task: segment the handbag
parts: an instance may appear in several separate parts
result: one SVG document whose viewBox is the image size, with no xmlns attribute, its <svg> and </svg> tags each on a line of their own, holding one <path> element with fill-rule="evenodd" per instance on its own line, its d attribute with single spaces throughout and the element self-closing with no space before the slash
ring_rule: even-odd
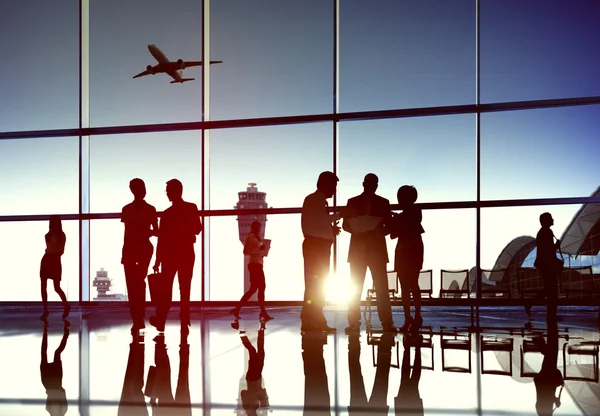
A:
<svg viewBox="0 0 600 416">
<path fill-rule="evenodd" d="M 162 290 L 161 291 L 162 283 L 162 277 L 160 273 L 155 273 L 148 275 L 148 283 L 150 294 L 151 301 L 154 305 L 158 305 L 160 302 L 160 298 Z"/>
</svg>

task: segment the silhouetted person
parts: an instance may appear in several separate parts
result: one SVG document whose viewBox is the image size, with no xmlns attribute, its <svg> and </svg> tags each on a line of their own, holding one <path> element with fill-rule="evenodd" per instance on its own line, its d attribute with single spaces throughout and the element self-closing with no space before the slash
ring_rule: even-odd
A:
<svg viewBox="0 0 600 416">
<path fill-rule="evenodd" d="M 303 306 L 301 314 L 302 326 L 302 331 L 316 331 L 335 332 L 335 328 L 329 327 L 323 312 L 325 297 L 324 283 L 329 274 L 330 266 L 331 247 L 336 237 L 341 232 L 337 222 L 341 217 L 340 213 L 329 214 L 327 199 L 333 197 L 337 187 L 338 178 L 333 172 L 325 171 L 320 174 L 317 183 L 317 190 L 306 197 L 303 203 L 301 217 L 301 224 L 304 237 L 302 247 L 304 262 L 304 269 L 305 289 Z"/>
<path fill-rule="evenodd" d="M 401 213 L 395 215 L 390 222 L 389 231 L 391 239 L 397 238 L 394 267 L 401 285 L 402 299 L 405 321 L 400 330 L 405 331 L 419 329 L 423 322 L 421 314 L 421 294 L 419 284 L 419 279 L 424 257 L 424 248 L 421 234 L 425 232 L 421 224 L 422 218 L 422 210 L 414 204 L 419 196 L 415 187 L 405 185 L 398 188 L 397 198 Z M 414 302 L 415 312 L 415 318 L 411 316 L 410 307 L 411 295 Z"/>
<path fill-rule="evenodd" d="M 536 245 L 537 251 L 534 265 L 538 268 L 543 282 L 544 294 L 547 300 L 547 316 L 552 317 L 556 317 L 558 296 L 558 280 L 562 267 L 562 261 L 557 258 L 556 253 L 560 248 L 560 240 L 554 241 L 555 237 L 550 227 L 555 223 L 550 213 L 547 212 L 540 215 L 540 221 L 541 227 L 536 236 Z"/>
<path fill-rule="evenodd" d="M 348 360 L 350 379 L 350 405 L 348 409 L 349 415 L 374 415 L 378 414 L 387 416 L 389 408 L 387 404 L 387 398 L 389 382 L 389 375 L 391 363 L 391 353 L 394 340 L 394 335 L 389 333 L 383 335 L 378 347 L 376 372 L 371 394 L 369 399 L 367 399 L 366 391 L 360 363 L 360 341 L 359 334 L 355 332 L 348 335 Z"/>
<path fill-rule="evenodd" d="M 304 387 L 304 415 L 331 415 L 330 408 L 330 397 L 325 362 L 323 355 L 323 347 L 327 342 L 326 335 L 321 333 L 306 333 L 302 335 L 302 355 L 304 367 L 305 382 Z"/>
<path fill-rule="evenodd" d="M 249 355 L 248 366 L 245 378 L 246 378 L 247 388 L 241 392 L 242 405 L 248 416 L 253 416 L 257 414 L 258 409 L 269 407 L 268 395 L 265 388 L 262 387 L 262 373 L 264 366 L 265 357 L 264 342 L 264 323 L 258 332 L 257 341 L 257 348 L 254 347 L 246 335 L 241 336 L 241 340 Z"/>
<path fill-rule="evenodd" d="M 347 206 L 347 211 L 358 217 L 367 215 L 381 218 L 381 222 L 372 230 L 361 232 L 353 230 L 349 218 L 345 218 L 343 222 L 343 229 L 351 233 L 351 237 L 348 256 L 348 261 L 350 265 L 352 282 L 355 290 L 348 306 L 348 325 L 346 332 L 359 331 L 361 326 L 360 303 L 367 267 L 370 270 L 376 293 L 378 314 L 384 331 L 395 332 L 390 301 L 386 266 L 389 261 L 385 237 L 384 226 L 391 217 L 391 212 L 389 200 L 375 194 L 378 187 L 378 178 L 374 173 L 369 173 L 364 177 L 363 186 L 364 190 L 362 194 L 349 199 Z"/>
<path fill-rule="evenodd" d="M 240 300 L 237 306 L 233 308 L 230 312 L 236 319 L 240 319 L 239 313 L 241 308 L 245 305 L 252 295 L 258 291 L 258 300 L 260 308 L 260 314 L 259 316 L 261 320 L 269 320 L 274 318 L 267 313 L 265 306 L 265 291 L 266 285 L 265 276 L 263 268 L 263 259 L 266 252 L 265 247 L 262 243 L 260 236 L 261 223 L 255 220 L 251 225 L 251 230 L 245 241 L 243 251 L 244 255 L 249 256 L 248 268 L 250 281 L 250 287 Z"/>
<path fill-rule="evenodd" d="M 421 337 L 417 335 L 405 336 L 403 341 L 404 345 L 404 350 L 401 368 L 401 380 L 397 397 L 395 399 L 395 415 L 411 415 L 415 416 L 424 414 L 423 402 L 419 393 L 419 383 L 422 369 L 421 352 Z M 410 352 L 410 347 L 412 343 L 415 347 L 415 356 L 411 373 Z"/>
<path fill-rule="evenodd" d="M 557 367 L 558 353 L 558 330 L 556 316 L 557 313 L 549 310 L 547 314 L 547 340 L 544 346 L 543 338 L 539 346 L 544 356 L 541 370 L 534 378 L 534 382 L 536 389 L 536 410 L 539 416 L 551 415 L 555 410 L 554 405 L 557 409 L 561 405 L 560 396 L 562 389 L 559 393 L 558 397 L 555 395 L 557 387 L 564 386 L 564 380 L 560 371 Z"/>
<path fill-rule="evenodd" d="M 160 335 L 155 338 L 155 362 L 156 370 L 151 401 L 153 416 L 191 415 L 191 403 L 189 387 L 189 346 L 186 335 L 182 335 L 179 354 L 180 358 L 176 391 L 174 397 L 172 393 L 171 378 L 171 367 L 166 345 L 164 341 L 164 335 Z"/>
<path fill-rule="evenodd" d="M 144 360 L 145 344 L 136 337 L 130 345 L 128 359 L 118 411 L 118 416 L 127 416 L 131 415 L 140 416 L 147 416 L 148 412 L 143 391 L 144 383 Z"/>
<path fill-rule="evenodd" d="M 129 307 L 133 325 L 132 332 L 136 332 L 140 329 L 145 327 L 145 314 L 146 286 L 145 281 L 154 249 L 150 241 L 150 237 L 158 234 L 158 224 L 156 208 L 145 201 L 146 191 L 145 183 L 142 179 L 137 178 L 130 180 L 129 187 L 135 200 L 122 208 L 121 220 L 124 224 L 124 241 L 121 262 L 124 266 L 129 302 Z"/>
<path fill-rule="evenodd" d="M 171 306 L 174 276 L 178 275 L 180 294 L 180 317 L 182 330 L 188 331 L 190 324 L 190 296 L 191 284 L 195 259 L 194 245 L 196 241 L 196 237 L 202 230 L 202 224 L 200 220 L 196 204 L 186 202 L 182 199 L 183 187 L 180 181 L 175 178 L 167 182 L 166 191 L 167 196 L 172 203 L 171 207 L 167 208 L 161 216 L 158 237 L 156 262 L 153 268 L 157 273 L 162 264 L 162 290 L 164 296 L 158 303 L 156 309 L 156 315 L 150 318 L 150 324 L 154 326 L 160 331 L 164 331 L 167 316 Z"/>
<path fill-rule="evenodd" d="M 45 320 L 49 314 L 48 310 L 47 291 L 47 281 L 52 279 L 55 292 L 60 296 L 64 308 L 62 318 L 65 319 L 69 315 L 70 307 L 67 301 L 65 293 L 60 287 L 60 283 L 62 276 L 62 270 L 61 257 L 64 253 L 66 241 L 66 236 L 62 229 L 62 223 L 59 216 L 54 215 L 49 218 L 49 231 L 45 236 L 46 249 L 41 261 L 40 269 L 41 287 L 41 292 L 43 307 L 43 313 L 40 319 Z"/>
<path fill-rule="evenodd" d="M 69 333 L 69 322 L 65 320 L 63 332 L 63 336 L 59 345 L 54 354 L 53 362 L 49 363 L 47 358 L 48 336 L 48 326 L 44 325 L 41 349 L 41 359 L 40 370 L 42 383 L 46 390 L 47 397 L 46 404 L 46 409 L 51 416 L 62 416 L 66 414 L 68 407 L 68 403 L 65 390 L 62 386 L 63 370 L 62 366 L 61 355 L 66 346 Z"/>
</svg>

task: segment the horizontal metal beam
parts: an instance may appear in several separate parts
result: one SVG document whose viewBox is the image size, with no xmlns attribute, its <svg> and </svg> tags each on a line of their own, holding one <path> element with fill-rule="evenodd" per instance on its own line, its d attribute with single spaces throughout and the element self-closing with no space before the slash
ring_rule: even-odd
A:
<svg viewBox="0 0 600 416">
<path fill-rule="evenodd" d="M 190 131 L 206 129 L 215 129 L 238 128 L 283 125 L 328 122 L 361 121 L 400 118 L 464 114 L 487 113 L 505 111 L 512 111 L 600 104 L 600 96 L 559 99 L 536 100 L 483 104 L 479 105 L 473 104 L 446 106 L 354 112 L 275 117 L 215 121 L 154 124 L 82 128 L 4 132 L 0 132 L 0 140 L 82 136 L 92 136 L 157 132 Z"/>
</svg>

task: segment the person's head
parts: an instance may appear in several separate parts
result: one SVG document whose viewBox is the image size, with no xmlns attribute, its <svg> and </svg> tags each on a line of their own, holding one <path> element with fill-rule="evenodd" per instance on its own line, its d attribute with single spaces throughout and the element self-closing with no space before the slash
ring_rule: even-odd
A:
<svg viewBox="0 0 600 416">
<path fill-rule="evenodd" d="M 415 203 L 418 197 L 418 193 L 415 187 L 410 185 L 403 185 L 398 189 L 397 193 L 397 197 L 398 203 L 403 210 L 406 207 Z"/>
<path fill-rule="evenodd" d="M 60 216 L 56 215 L 53 215 L 49 217 L 49 231 L 52 232 L 62 232 L 62 224 Z"/>
<path fill-rule="evenodd" d="M 183 190 L 183 186 L 181 182 L 177 179 L 170 179 L 166 184 L 166 192 L 168 199 L 172 202 L 180 200 L 182 197 Z"/>
<path fill-rule="evenodd" d="M 135 178 L 130 181 L 129 186 L 130 189 L 132 193 L 136 199 L 141 199 L 145 198 L 146 194 L 146 189 L 145 184 L 143 180 L 139 178 Z"/>
<path fill-rule="evenodd" d="M 329 171 L 324 171 L 319 175 L 317 183 L 317 189 L 323 193 L 326 198 L 331 198 L 335 193 L 337 187 L 337 183 L 339 180 L 337 176 L 333 172 Z"/>
<path fill-rule="evenodd" d="M 364 177 L 363 184 L 364 192 L 368 194 L 375 194 L 376 191 L 378 187 L 378 178 L 375 174 L 371 173 L 369 173 Z"/>
<path fill-rule="evenodd" d="M 251 224 L 251 232 L 257 234 L 260 232 L 261 228 L 261 223 L 258 221 L 253 221 Z"/>
<path fill-rule="evenodd" d="M 553 224 L 554 226 L 554 221 L 550 213 L 549 212 L 545 212 L 540 215 L 539 220 L 542 227 L 551 227 Z"/>
</svg>

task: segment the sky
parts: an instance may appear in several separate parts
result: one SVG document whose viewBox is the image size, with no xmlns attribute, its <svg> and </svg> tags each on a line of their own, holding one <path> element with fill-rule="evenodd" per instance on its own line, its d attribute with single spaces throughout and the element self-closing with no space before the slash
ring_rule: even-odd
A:
<svg viewBox="0 0 600 416">
<path fill-rule="evenodd" d="M 256 182 L 272 207 L 300 207 L 305 196 L 314 191 L 318 172 L 333 169 L 333 123 L 212 130 L 204 155 L 198 131 L 94 136 L 90 139 L 90 212 L 117 212 L 132 199 L 127 184 L 134 176 L 146 180 L 149 202 L 161 211 L 170 205 L 164 193 L 165 181 L 177 176 L 184 184 L 184 198 L 201 206 L 201 158 L 207 159 L 206 207 L 231 210 L 249 182 Z M 346 1 L 340 2 L 339 43 L 339 110 L 343 112 L 468 104 L 476 102 L 475 1 Z M 211 59 L 224 61 L 211 67 L 210 118 L 216 120 L 328 113 L 333 112 L 333 3 L 314 0 L 274 1 L 218 0 L 211 3 Z M 90 122 L 92 127 L 201 121 L 201 68 L 187 68 L 185 74 L 197 81 L 173 85 L 165 74 L 131 79 L 154 61 L 146 46 L 154 43 L 172 60 L 201 60 L 201 2 L 194 0 L 166 2 L 155 0 L 90 0 Z M 486 103 L 599 95 L 597 58 L 594 49 L 600 5 L 594 1 L 481 1 L 481 102 Z M 491 113 L 481 115 L 481 196 L 483 200 L 588 196 L 599 186 L 600 105 Z M 394 203 L 397 187 L 408 183 L 418 187 L 420 203 L 476 200 L 476 118 L 473 114 L 340 123 L 338 148 L 339 204 L 360 193 L 363 175 L 372 171 L 380 177 L 379 193 Z M 74 0 L 30 0 L 0 5 L 0 36 L 11 41 L 0 44 L 0 55 L 16 65 L 4 66 L 0 80 L 0 132 L 78 127 L 78 2 Z M 78 137 L 0 141 L 0 215 L 74 213 L 78 210 Z M 429 211 L 424 212 L 425 269 L 434 269 L 434 292 L 439 289 L 439 269 L 469 269 L 475 265 L 475 213 L 473 209 Z M 266 234 L 274 243 L 265 265 L 268 300 L 301 300 L 303 290 L 300 215 L 269 215 Z M 45 223 L 0 223 L 0 249 L 3 273 L 20 283 L 3 300 L 39 300 L 39 264 L 44 248 Z M 551 211 L 556 219 L 555 234 L 560 235 L 580 206 L 492 208 L 482 210 L 482 267 L 491 268 L 501 250 L 515 237 L 537 233 L 539 212 Z M 209 219 L 210 300 L 233 300 L 242 296 L 243 261 L 235 216 Z M 103 266 L 114 280 L 114 292 L 126 292 L 120 257 L 123 229 L 118 220 L 92 221 L 90 243 L 90 275 Z M 62 261 L 69 300 L 78 300 L 78 224 L 66 224 L 67 248 Z M 330 282 L 329 299 L 347 297 L 349 269 L 346 260 L 349 235 L 339 237 L 339 273 Z M 200 301 L 200 263 L 198 259 L 191 297 Z M 394 244 L 387 242 L 391 259 Z"/>
</svg>

